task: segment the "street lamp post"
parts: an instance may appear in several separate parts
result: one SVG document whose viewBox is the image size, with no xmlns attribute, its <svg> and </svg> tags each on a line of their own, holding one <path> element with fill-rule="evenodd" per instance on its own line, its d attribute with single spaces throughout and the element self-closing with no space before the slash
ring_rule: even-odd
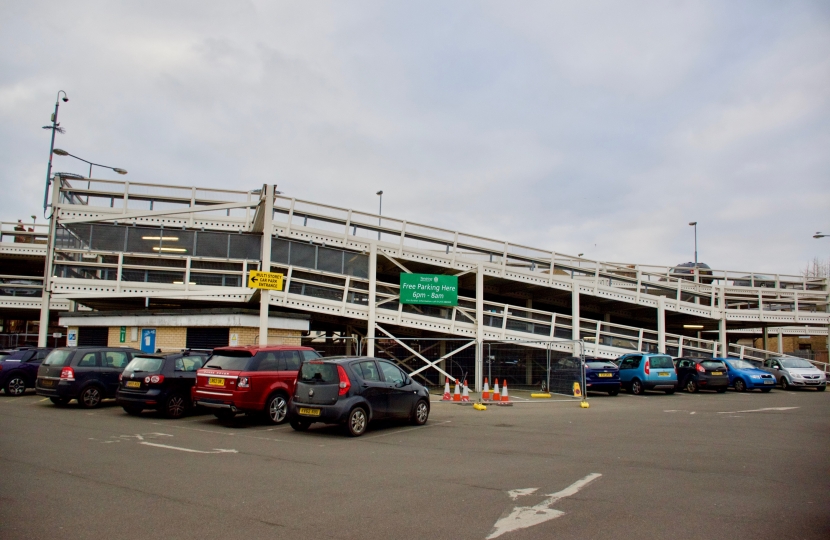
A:
<svg viewBox="0 0 830 540">
<path fill-rule="evenodd" d="M 382 205 L 382 199 L 383 191 L 381 190 L 376 193 L 379 197 L 379 228 L 381 227 Z M 381 232 L 379 229 L 378 234 L 378 240 L 382 239 L 381 238 Z"/>
<path fill-rule="evenodd" d="M 51 129 L 52 131 L 50 146 L 50 150 L 47 171 L 44 198 L 44 203 L 43 207 L 45 213 L 48 203 L 49 185 L 50 187 L 51 179 L 52 159 L 54 147 L 55 135 L 56 132 L 64 132 L 63 128 L 59 127 L 58 118 L 59 104 L 61 100 L 60 94 L 63 93 L 63 101 L 68 103 L 68 98 L 66 92 L 60 89 L 56 98 L 55 110 L 51 118 L 52 122 L 52 126 L 43 126 L 43 129 Z"/>
<path fill-rule="evenodd" d="M 697 223 L 696 221 L 694 222 L 689 222 L 689 225 L 694 227 L 694 256 L 695 270 L 697 267 L 698 261 L 697 238 Z"/>
<path fill-rule="evenodd" d="M 57 148 L 53 149 L 53 153 L 60 156 L 67 156 L 72 157 L 88 164 L 89 164 L 89 177 L 91 180 L 92 174 L 92 167 L 96 166 L 112 170 L 117 173 L 122 175 L 126 175 L 128 173 L 125 169 L 98 164 L 91 162 L 77 156 L 71 154 L 64 150 Z"/>
</svg>

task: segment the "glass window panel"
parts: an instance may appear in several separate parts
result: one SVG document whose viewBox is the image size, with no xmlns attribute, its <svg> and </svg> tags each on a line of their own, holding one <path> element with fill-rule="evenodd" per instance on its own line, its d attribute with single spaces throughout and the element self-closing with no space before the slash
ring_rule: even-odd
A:
<svg viewBox="0 0 830 540">
<path fill-rule="evenodd" d="M 289 251 L 291 242 L 277 238 L 272 238 L 271 249 L 271 261 L 276 263 L 289 264 Z"/>
<path fill-rule="evenodd" d="M 207 257 L 228 258 L 228 233 L 201 232 L 197 232 L 195 254 L 196 256 Z"/>
<path fill-rule="evenodd" d="M 343 265 L 344 251 L 332 249 L 329 248 L 319 247 L 318 250 L 317 269 L 324 271 L 341 274 L 343 273 Z"/>
<path fill-rule="evenodd" d="M 249 234 L 232 234 L 230 237 L 230 258 L 237 259 L 259 260 L 261 256 L 261 236 Z"/>
<path fill-rule="evenodd" d="M 290 264 L 293 265 L 308 268 L 315 268 L 315 262 L 317 246 L 308 244 L 292 243 L 290 258 Z"/>
</svg>

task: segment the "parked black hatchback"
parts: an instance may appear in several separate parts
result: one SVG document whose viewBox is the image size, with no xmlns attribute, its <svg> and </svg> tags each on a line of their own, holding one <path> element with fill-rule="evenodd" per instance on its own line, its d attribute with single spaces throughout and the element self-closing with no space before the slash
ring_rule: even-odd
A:
<svg viewBox="0 0 830 540">
<path fill-rule="evenodd" d="M 143 354 L 139 350 L 123 348 L 97 347 L 56 348 L 47 356 L 38 369 L 36 387 L 36 393 L 50 398 L 53 403 L 60 406 L 65 405 L 72 399 L 77 399 L 80 407 L 87 408 L 99 407 L 103 399 L 115 397 L 121 373 L 134 356 Z"/>
<path fill-rule="evenodd" d="M 289 421 L 294 430 L 305 431 L 312 423 L 343 424 L 351 436 L 361 436 L 365 431 L 370 421 L 385 418 L 409 419 L 415 426 L 427 423 L 430 409 L 428 391 L 391 362 L 369 357 L 330 357 L 325 359 L 305 361 L 300 368 L 293 398 L 289 405 Z"/>
<path fill-rule="evenodd" d="M 184 351 L 179 353 L 160 355 L 143 354 L 133 358 L 123 371 L 115 400 L 128 414 L 135 415 L 139 414 L 145 409 L 155 409 L 169 418 L 180 418 L 192 409 L 191 390 L 196 382 L 196 372 L 205 362 L 207 355 L 202 353 Z"/>
<path fill-rule="evenodd" d="M 726 392 L 729 382 L 727 366 L 722 360 L 707 358 L 679 358 L 674 361 L 678 377 L 678 387 L 692 393 L 698 392 L 698 390 L 714 390 L 720 393 Z"/>
</svg>

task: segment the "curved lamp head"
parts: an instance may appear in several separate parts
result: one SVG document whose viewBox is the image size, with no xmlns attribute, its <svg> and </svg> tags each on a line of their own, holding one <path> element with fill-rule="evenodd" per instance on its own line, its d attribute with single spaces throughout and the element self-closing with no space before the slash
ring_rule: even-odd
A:
<svg viewBox="0 0 830 540">
<path fill-rule="evenodd" d="M 689 222 L 689 226 L 693 226 L 697 225 L 697 222 Z"/>
<path fill-rule="evenodd" d="M 375 194 L 378 195 L 383 195 L 383 191 L 381 191 L 383 190 L 379 191 Z"/>
<path fill-rule="evenodd" d="M 64 150 L 58 148 L 54 148 L 56 149 L 53 149 L 53 153 L 57 155 L 64 156 L 66 156 L 70 154 Z"/>
<path fill-rule="evenodd" d="M 125 175 L 127 174 L 127 170 L 119 168 L 112 168 L 112 170 L 121 175 Z"/>
</svg>

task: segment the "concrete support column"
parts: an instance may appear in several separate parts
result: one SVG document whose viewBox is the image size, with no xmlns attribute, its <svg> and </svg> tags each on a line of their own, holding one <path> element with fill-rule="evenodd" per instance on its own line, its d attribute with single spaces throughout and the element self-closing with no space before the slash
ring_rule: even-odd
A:
<svg viewBox="0 0 830 540">
<path fill-rule="evenodd" d="M 658 341 L 658 352 L 662 354 L 666 353 L 665 324 L 665 298 L 661 295 L 658 299 L 657 319 Z"/>
<path fill-rule="evenodd" d="M 533 385 L 533 349 L 527 348 L 525 361 L 526 363 L 525 375 L 526 377 L 526 385 Z M 532 309 L 533 305 L 532 299 L 528 299 L 526 302 L 526 309 Z"/>
<path fill-rule="evenodd" d="M 720 352 L 720 356 L 724 358 L 728 356 L 728 345 L 726 329 L 726 317 L 724 312 L 719 322 L 719 334 Z"/>
<path fill-rule="evenodd" d="M 442 340 L 439 343 L 439 357 L 443 357 L 446 353 L 446 341 Z M 439 384 L 442 388 L 445 383 L 446 377 L 443 372 L 439 372 Z M 446 371 L 446 360 L 440 360 L 438 363 L 439 368 L 444 371 Z"/>
<path fill-rule="evenodd" d="M 764 325 L 762 329 L 763 331 L 763 349 L 766 351 L 770 350 L 769 349 L 768 336 L 768 328 Z"/>
<path fill-rule="evenodd" d="M 375 321 L 376 315 L 376 294 L 377 272 L 377 244 L 373 241 L 370 246 L 369 261 L 369 275 L 368 310 L 367 340 L 366 355 L 372 357 L 375 353 L 375 347 L 376 327 Z"/>
<path fill-rule="evenodd" d="M 476 272 L 476 340 L 475 377 L 475 392 L 481 392 L 483 387 L 483 356 L 484 352 L 483 348 L 484 330 L 483 318 L 484 306 L 483 307 L 484 299 L 484 268 L 482 264 L 479 264 Z M 505 312 L 504 317 L 508 316 Z"/>
<path fill-rule="evenodd" d="M 263 212 L 262 253 L 260 270 L 266 272 L 270 272 L 271 258 L 271 241 L 273 225 L 273 211 L 274 193 L 275 189 L 273 185 L 266 185 L 263 190 L 263 200 L 261 201 Z M 268 326 L 270 298 L 270 290 L 260 289 L 260 296 L 259 340 L 260 345 L 268 345 Z"/>
<path fill-rule="evenodd" d="M 777 337 L 777 349 L 778 353 L 783 354 L 784 350 L 783 345 L 783 335 L 782 331 L 779 330 Z"/>
<path fill-rule="evenodd" d="M 38 335 L 38 347 L 48 347 L 48 331 L 50 315 L 51 289 L 52 263 L 54 256 L 54 249 L 60 191 L 60 186 L 62 181 L 57 174 L 55 179 L 52 183 L 52 202 L 49 235 L 47 239 L 47 249 L 45 263 L 40 320 Z"/>
<path fill-rule="evenodd" d="M 572 292 L 572 340 L 580 340 L 580 295 L 578 285 L 574 282 Z M 576 354 L 575 349 L 574 352 Z"/>
</svg>

